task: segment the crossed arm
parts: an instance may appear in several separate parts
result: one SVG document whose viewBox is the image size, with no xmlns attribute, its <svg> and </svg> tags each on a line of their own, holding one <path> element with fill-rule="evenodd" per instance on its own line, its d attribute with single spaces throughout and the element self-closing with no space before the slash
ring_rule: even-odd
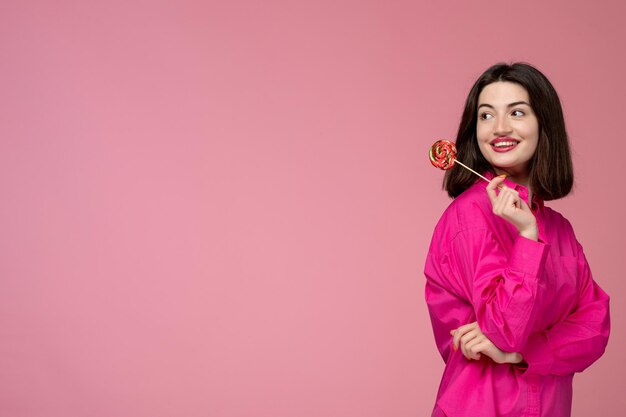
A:
<svg viewBox="0 0 626 417">
<path fill-rule="evenodd" d="M 532 333 L 518 352 L 507 352 L 500 349 L 483 333 L 476 321 L 450 331 L 454 350 L 460 348 L 464 356 L 469 360 L 479 360 L 482 353 L 497 363 L 509 363 L 516 364 L 523 369 L 539 374 L 566 375 L 575 372 L 581 372 L 602 356 L 606 348 L 610 332 L 610 313 L 609 304 L 610 298 L 593 279 L 587 261 L 580 245 L 578 245 L 578 269 L 582 284 L 578 294 L 578 302 L 576 308 L 563 320 L 544 330 Z"/>
</svg>

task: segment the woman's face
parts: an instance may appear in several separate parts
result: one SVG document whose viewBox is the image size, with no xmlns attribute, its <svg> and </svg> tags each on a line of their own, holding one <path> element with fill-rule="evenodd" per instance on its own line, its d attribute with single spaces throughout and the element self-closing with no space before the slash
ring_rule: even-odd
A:
<svg viewBox="0 0 626 417">
<path fill-rule="evenodd" d="M 529 163 L 537 147 L 539 136 L 539 124 L 534 112 L 529 103 L 529 97 L 525 88 L 516 83 L 498 81 L 485 86 L 478 97 L 478 112 L 476 128 L 478 144 L 482 154 L 491 165 L 498 171 L 505 171 L 523 183 L 527 181 Z"/>
</svg>

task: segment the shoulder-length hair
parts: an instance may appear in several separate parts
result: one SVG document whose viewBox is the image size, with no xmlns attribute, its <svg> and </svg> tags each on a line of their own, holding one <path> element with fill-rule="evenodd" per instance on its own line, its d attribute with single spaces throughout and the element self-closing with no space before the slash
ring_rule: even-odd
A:
<svg viewBox="0 0 626 417">
<path fill-rule="evenodd" d="M 478 98 L 484 87 L 494 82 L 503 81 L 516 83 L 525 88 L 529 95 L 530 105 L 538 119 L 539 129 L 539 138 L 536 150 L 529 163 L 529 184 L 533 193 L 543 200 L 554 200 L 565 196 L 571 191 L 573 184 L 573 168 L 562 108 L 558 95 L 547 77 L 531 65 L 524 63 L 499 63 L 487 69 L 477 80 L 470 91 L 465 104 L 456 139 L 457 158 L 465 164 L 480 172 L 490 171 L 495 173 L 494 169 L 484 157 L 479 149 L 476 132 Z M 452 167 L 444 176 L 443 187 L 448 193 L 454 199 L 475 182 L 476 176 L 461 167 Z"/>
</svg>

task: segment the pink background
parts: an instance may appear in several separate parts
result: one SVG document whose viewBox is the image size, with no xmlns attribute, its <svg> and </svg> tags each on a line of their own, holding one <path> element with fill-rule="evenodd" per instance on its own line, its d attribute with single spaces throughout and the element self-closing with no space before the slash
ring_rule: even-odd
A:
<svg viewBox="0 0 626 417">
<path fill-rule="evenodd" d="M 625 10 L 620 1 L 457 2 L 361 1 L 73 1 L 1 1 L 0 12 L 0 416 L 410 417 L 430 415 L 444 364 L 435 347 L 424 298 L 423 264 L 432 229 L 449 200 L 439 188 L 443 173 L 427 163 L 427 147 L 436 139 L 454 136 L 466 94 L 477 75 L 496 61 L 524 60 L 535 64 L 551 78 L 562 98 L 573 146 L 577 180 L 574 195 L 550 205 L 570 218 L 586 251 L 596 280 L 612 297 L 612 337 L 605 356 L 574 380 L 574 416 L 619 416 L 626 407 L 624 345 L 625 202 L 622 179 L 626 147 L 623 135 L 626 61 L 623 52 Z"/>
</svg>

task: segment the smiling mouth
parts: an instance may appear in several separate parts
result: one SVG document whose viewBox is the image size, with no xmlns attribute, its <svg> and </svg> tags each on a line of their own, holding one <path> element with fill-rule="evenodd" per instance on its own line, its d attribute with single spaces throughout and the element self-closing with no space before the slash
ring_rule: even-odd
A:
<svg viewBox="0 0 626 417">
<path fill-rule="evenodd" d="M 492 144 L 493 147 L 498 148 L 504 148 L 514 146 L 518 144 L 520 142 L 516 141 L 512 141 L 514 140 L 510 141 L 500 141 Z"/>
<path fill-rule="evenodd" d="M 501 152 L 508 152 L 514 149 L 520 141 L 509 138 L 504 139 L 497 139 L 490 144 L 492 149 L 496 152 L 500 153 Z"/>
</svg>

